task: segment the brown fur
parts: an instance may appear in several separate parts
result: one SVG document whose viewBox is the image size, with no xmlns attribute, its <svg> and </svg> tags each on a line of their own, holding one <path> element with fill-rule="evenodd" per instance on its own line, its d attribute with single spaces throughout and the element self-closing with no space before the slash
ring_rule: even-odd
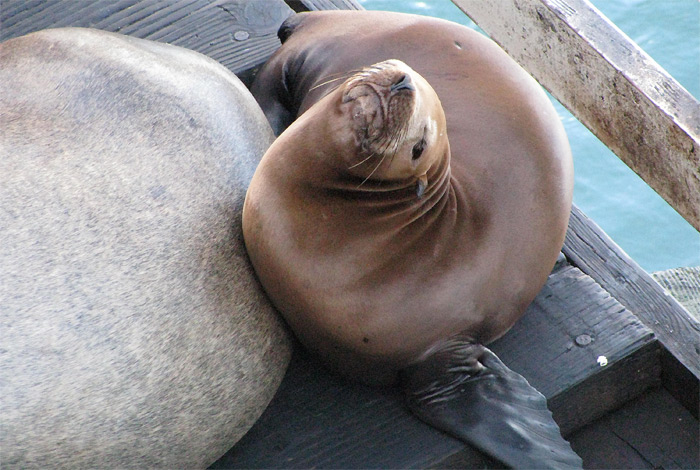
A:
<svg viewBox="0 0 700 470">
<path fill-rule="evenodd" d="M 252 89 L 272 123 L 280 130 L 290 118 L 299 117 L 269 148 L 253 178 L 244 209 L 244 234 L 248 251 L 265 289 L 304 344 L 341 372 L 367 382 L 392 382 L 397 373 L 455 335 L 485 344 L 503 335 L 522 314 L 547 279 L 563 243 L 571 204 L 573 172 L 569 145 L 556 113 L 538 84 L 489 39 L 462 26 L 436 19 L 382 12 L 327 12 L 297 15 L 287 40 L 261 71 Z M 422 118 L 432 115 L 438 127 L 437 138 L 430 142 L 415 169 L 407 163 L 418 134 L 404 137 L 395 155 L 380 164 L 372 158 L 354 168 L 350 166 L 368 157 L 353 121 L 353 103 L 343 103 L 344 90 L 351 81 L 333 80 L 387 59 L 400 59 L 415 70 L 411 74 L 424 105 L 415 112 Z M 428 178 L 424 195 L 418 198 L 415 187 L 421 177 Z"/>
</svg>

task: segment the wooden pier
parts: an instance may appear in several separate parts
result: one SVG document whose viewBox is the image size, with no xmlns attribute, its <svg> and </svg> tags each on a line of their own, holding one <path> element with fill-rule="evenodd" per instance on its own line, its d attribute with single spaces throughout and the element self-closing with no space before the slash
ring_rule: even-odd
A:
<svg viewBox="0 0 700 470">
<path fill-rule="evenodd" d="M 632 260 L 593 222 L 574 206 L 562 256 L 546 284 L 525 315 L 508 334 L 491 346 L 501 359 L 545 395 L 558 423 L 588 468 L 699 468 L 699 432 L 700 324 L 648 274 Z M 499 14 L 490 13 L 493 2 L 454 0 L 547 88 L 632 165 L 694 225 L 700 227 L 699 106 L 673 79 L 659 72 L 659 80 L 624 73 L 635 57 L 617 63 L 615 58 L 640 52 L 618 36 L 604 43 L 595 39 L 619 33 L 583 0 L 521 0 L 517 9 L 508 1 L 499 2 Z M 287 374 L 274 400 L 249 433 L 211 468 L 497 468 L 497 464 L 470 447 L 419 421 L 406 410 L 398 390 L 380 390 L 350 383 L 330 373 L 298 346 Z M 222 1 L 188 0 L 166 3 L 150 0 L 77 2 L 65 0 L 3 2 L 0 11 L 0 41 L 48 27 L 75 26 L 92 27 L 191 48 L 217 59 L 249 85 L 259 67 L 279 45 L 276 35 L 278 25 L 295 10 L 340 8 L 361 9 L 353 0 L 228 0 Z M 545 64 L 541 54 L 527 53 L 530 38 L 543 48 L 570 48 L 553 55 L 561 62 Z M 642 137 L 630 135 L 635 108 L 648 125 L 638 129 L 654 128 Z M 661 157 L 674 161 L 667 173 L 656 172 Z M 532 33 L 513 41 L 514 22 Z M 584 84 L 577 84 L 574 77 L 587 67 Z M 590 85 L 585 98 L 570 92 Z M 619 111 L 623 109 L 626 122 L 618 124 Z M 662 143 L 671 135 L 670 151 Z M 585 15 L 585 22 L 577 22 L 577 14 Z M 600 47 L 611 47 L 603 53 L 594 53 Z M 607 100 L 615 105 L 598 106 Z"/>
</svg>

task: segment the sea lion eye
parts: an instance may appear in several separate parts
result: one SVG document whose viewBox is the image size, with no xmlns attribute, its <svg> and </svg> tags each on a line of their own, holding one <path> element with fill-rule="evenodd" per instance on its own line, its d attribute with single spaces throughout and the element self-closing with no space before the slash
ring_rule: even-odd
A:
<svg viewBox="0 0 700 470">
<path fill-rule="evenodd" d="M 414 146 L 412 150 L 412 156 L 413 160 L 419 159 L 424 150 L 425 146 L 426 143 L 424 138 L 423 138 L 416 144 Z"/>
</svg>

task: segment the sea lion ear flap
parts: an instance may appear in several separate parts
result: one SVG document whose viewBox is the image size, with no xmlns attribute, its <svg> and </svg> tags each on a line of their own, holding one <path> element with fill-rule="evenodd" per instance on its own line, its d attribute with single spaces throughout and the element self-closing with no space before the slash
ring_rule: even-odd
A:
<svg viewBox="0 0 700 470">
<path fill-rule="evenodd" d="M 297 14 L 292 14 L 281 24 L 277 32 L 277 35 L 282 44 L 294 33 L 296 27 L 302 22 L 303 15 Z"/>
<path fill-rule="evenodd" d="M 573 451 L 567 441 L 562 438 L 559 429 L 546 405 L 546 399 L 521 376 L 506 367 L 493 352 L 483 346 L 457 338 L 446 342 L 421 361 L 410 366 L 402 372 L 402 383 L 409 407 L 413 413 L 429 424 L 475 447 L 512 468 L 565 469 L 582 469 L 582 460 Z"/>
</svg>

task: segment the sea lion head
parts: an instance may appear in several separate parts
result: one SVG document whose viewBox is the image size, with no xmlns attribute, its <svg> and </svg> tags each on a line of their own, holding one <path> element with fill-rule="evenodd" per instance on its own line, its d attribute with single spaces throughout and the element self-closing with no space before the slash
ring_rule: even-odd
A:
<svg viewBox="0 0 700 470">
<path fill-rule="evenodd" d="M 366 181 L 373 180 L 392 182 L 411 180 L 418 182 L 418 196 L 422 195 L 428 183 L 428 171 L 449 152 L 446 134 L 446 124 L 444 112 L 437 94 L 424 78 L 400 60 L 388 60 L 364 68 L 347 79 L 336 91 L 340 96 L 339 108 L 345 122 L 349 127 L 350 144 L 355 146 L 355 152 L 345 153 L 353 160 L 345 162 L 349 173 Z"/>
</svg>

